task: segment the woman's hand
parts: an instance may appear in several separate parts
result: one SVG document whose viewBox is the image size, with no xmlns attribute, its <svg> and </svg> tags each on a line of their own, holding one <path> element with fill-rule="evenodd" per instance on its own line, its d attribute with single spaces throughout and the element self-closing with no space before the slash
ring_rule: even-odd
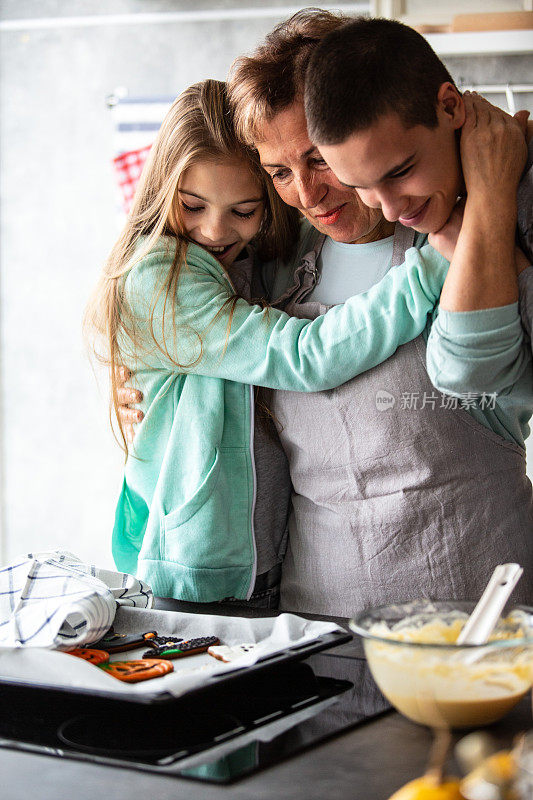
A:
<svg viewBox="0 0 533 800">
<path fill-rule="evenodd" d="M 429 234 L 428 240 L 430 245 L 442 255 L 446 259 L 451 262 L 462 226 L 465 204 L 465 200 L 461 199 L 456 205 L 450 216 L 445 224 L 439 231 Z"/>
<path fill-rule="evenodd" d="M 527 144 L 533 134 L 533 122 L 529 121 L 530 112 L 526 110 L 520 110 L 514 114 L 513 117 L 518 123 L 524 135 Z"/>
<path fill-rule="evenodd" d="M 129 442 L 133 442 L 135 434 L 134 425 L 139 422 L 144 418 L 143 412 L 138 409 L 131 408 L 131 404 L 141 403 L 143 396 L 141 392 L 125 385 L 131 377 L 132 373 L 126 367 L 118 367 L 115 372 L 117 384 L 118 415 L 126 436 Z"/>
<path fill-rule="evenodd" d="M 469 198 L 479 191 L 486 199 L 488 192 L 493 191 L 494 205 L 504 206 L 506 198 L 515 198 L 517 187 L 527 159 L 527 148 L 524 125 L 526 115 L 520 111 L 515 118 L 490 103 L 475 92 L 465 92 L 463 96 L 466 118 L 461 131 L 460 149 L 465 185 Z"/>
<path fill-rule="evenodd" d="M 517 216 L 517 189 L 527 158 L 527 147 L 524 132 L 524 114 L 514 118 L 492 105 L 478 94 L 466 92 L 463 97 L 466 117 L 461 132 L 460 146 L 466 196 L 463 218 L 452 257 L 450 242 L 445 240 L 450 267 L 441 293 L 440 306 L 445 311 L 472 311 L 498 307 L 514 303 L 518 299 L 517 264 L 515 249 L 515 236 Z M 434 238 L 436 244 L 441 231 Z"/>
</svg>

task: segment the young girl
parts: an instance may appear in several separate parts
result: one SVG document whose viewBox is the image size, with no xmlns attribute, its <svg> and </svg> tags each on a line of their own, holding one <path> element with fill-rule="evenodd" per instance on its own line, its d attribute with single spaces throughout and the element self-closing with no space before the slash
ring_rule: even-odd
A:
<svg viewBox="0 0 533 800">
<path fill-rule="evenodd" d="M 390 271 L 380 284 L 312 321 L 291 317 L 276 309 L 249 302 L 256 294 L 253 259 L 288 258 L 298 235 L 298 220 L 276 195 L 258 163 L 234 135 L 223 83 L 210 80 L 190 87 L 174 103 L 161 128 L 145 168 L 128 221 L 105 266 L 88 319 L 104 341 L 103 355 L 111 368 L 112 397 L 117 410 L 117 366 L 130 368 L 144 396 L 144 416 L 130 454 L 118 419 L 127 454 L 123 487 L 117 507 L 112 551 L 118 568 L 149 581 L 156 595 L 201 602 L 248 598 L 270 585 L 268 575 L 279 560 L 290 490 L 289 478 L 277 444 L 254 419 L 254 386 L 310 392 L 333 388 L 388 358 L 399 346 L 420 334 L 441 290 L 448 263 L 433 253 L 431 267 L 425 265 L 423 251 L 409 250 L 407 263 Z"/>
</svg>

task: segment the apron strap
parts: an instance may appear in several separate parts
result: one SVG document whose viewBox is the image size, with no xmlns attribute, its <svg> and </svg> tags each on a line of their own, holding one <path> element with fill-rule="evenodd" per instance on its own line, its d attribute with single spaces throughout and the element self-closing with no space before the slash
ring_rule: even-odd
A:
<svg viewBox="0 0 533 800">
<path fill-rule="evenodd" d="M 414 244 L 416 233 L 414 229 L 405 227 L 397 222 L 395 226 L 393 245 L 393 251 L 391 267 L 399 266 L 401 264 L 405 261 L 405 254 L 408 249 L 414 246 Z"/>
</svg>

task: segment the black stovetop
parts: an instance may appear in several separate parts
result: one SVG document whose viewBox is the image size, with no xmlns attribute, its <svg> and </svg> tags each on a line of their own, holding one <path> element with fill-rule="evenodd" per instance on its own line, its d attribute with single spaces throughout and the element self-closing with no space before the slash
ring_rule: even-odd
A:
<svg viewBox="0 0 533 800">
<path fill-rule="evenodd" d="M 228 782 L 281 761 L 304 749 L 383 712 L 388 706 L 371 677 L 357 642 L 336 647 L 334 651 L 316 654 L 301 662 L 292 662 L 234 680 L 226 686 L 212 687 L 161 705 L 133 707 L 131 703 L 30 687 L 0 686 L 0 746 L 33 751 L 57 757 L 72 758 L 213 782 Z"/>
</svg>

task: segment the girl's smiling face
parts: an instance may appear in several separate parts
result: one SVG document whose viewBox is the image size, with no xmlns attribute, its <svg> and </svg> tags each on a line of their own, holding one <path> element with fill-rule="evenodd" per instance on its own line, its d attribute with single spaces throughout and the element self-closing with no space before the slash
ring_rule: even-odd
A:
<svg viewBox="0 0 533 800">
<path fill-rule="evenodd" d="M 251 172 L 246 162 L 239 160 L 229 160 L 219 161 L 207 159 L 195 163 L 184 172 L 178 186 L 179 214 L 186 235 L 193 241 L 207 250 L 227 268 L 236 260 L 242 250 L 259 231 L 264 213 L 264 201 L 260 184 Z"/>
</svg>

